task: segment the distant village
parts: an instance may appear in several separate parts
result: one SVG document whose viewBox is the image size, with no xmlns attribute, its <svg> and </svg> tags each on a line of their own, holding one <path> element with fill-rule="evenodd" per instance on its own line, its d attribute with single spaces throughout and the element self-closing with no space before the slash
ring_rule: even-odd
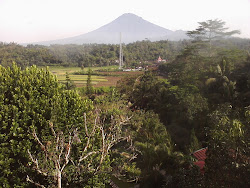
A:
<svg viewBox="0 0 250 188">
<path fill-rule="evenodd" d="M 154 64 L 145 66 L 146 67 L 140 66 L 133 68 L 124 68 L 123 71 L 125 72 L 136 71 L 140 71 L 145 70 L 152 69 L 156 67 L 160 64 L 162 63 L 166 63 L 168 61 L 165 59 L 163 59 L 159 56 L 157 60 L 156 60 Z M 141 62 L 140 63 L 141 65 Z"/>
</svg>

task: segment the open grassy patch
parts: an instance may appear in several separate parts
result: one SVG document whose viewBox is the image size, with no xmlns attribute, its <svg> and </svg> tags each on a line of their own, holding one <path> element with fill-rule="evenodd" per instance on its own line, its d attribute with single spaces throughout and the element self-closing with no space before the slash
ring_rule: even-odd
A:
<svg viewBox="0 0 250 188">
<path fill-rule="evenodd" d="M 118 66 L 109 66 L 105 67 L 90 67 L 92 71 L 94 72 L 103 73 L 99 71 L 97 70 L 107 70 L 104 73 L 108 75 L 106 76 L 92 75 L 91 77 L 92 83 L 94 87 L 99 87 L 108 86 L 106 87 L 112 86 L 116 86 L 117 81 L 118 81 L 123 77 L 127 75 L 141 74 L 143 73 L 142 71 L 138 72 L 124 72 L 122 71 L 118 72 L 113 70 L 117 70 Z M 73 67 L 53 66 L 49 66 L 49 71 L 56 75 L 59 82 L 64 83 L 66 82 L 66 72 L 68 72 L 70 79 L 74 82 L 77 87 L 81 87 L 86 86 L 87 80 L 88 75 L 76 75 L 72 73 L 82 71 L 86 72 L 88 72 L 89 67 L 84 68 L 84 70 L 83 70 L 79 67 Z M 46 67 L 42 67 L 40 68 L 44 68 Z"/>
<path fill-rule="evenodd" d="M 87 77 L 89 76 L 85 75 L 69 75 L 70 79 L 75 83 L 77 87 L 81 87 L 86 85 L 87 81 Z M 91 80 L 93 85 L 95 85 L 101 82 L 107 82 L 108 80 L 101 76 L 91 76 Z M 58 81 L 63 83 L 66 82 L 66 74 L 59 74 L 61 75 L 56 75 L 58 80 Z"/>
</svg>

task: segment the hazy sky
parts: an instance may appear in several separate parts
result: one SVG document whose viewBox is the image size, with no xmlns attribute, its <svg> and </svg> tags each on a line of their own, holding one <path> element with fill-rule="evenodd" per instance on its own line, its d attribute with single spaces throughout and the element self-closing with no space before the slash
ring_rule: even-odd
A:
<svg viewBox="0 0 250 188">
<path fill-rule="evenodd" d="M 59 39 L 78 35 L 86 33 L 96 29 L 103 25 L 112 21 L 116 18 L 125 13 L 133 13 L 141 17 L 146 20 L 168 29 L 175 30 L 181 29 L 184 30 L 193 30 L 197 28 L 199 22 L 211 19 L 221 19 L 227 23 L 226 26 L 232 29 L 238 29 L 242 32 L 241 36 L 250 38 L 250 0 L 0 0 L 0 41 L 7 42 L 15 42 L 19 43 L 43 41 L 48 40 Z"/>
</svg>

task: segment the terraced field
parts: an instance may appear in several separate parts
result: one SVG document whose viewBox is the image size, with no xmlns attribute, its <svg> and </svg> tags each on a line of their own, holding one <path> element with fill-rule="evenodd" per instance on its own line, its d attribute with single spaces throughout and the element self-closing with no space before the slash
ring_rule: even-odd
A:
<svg viewBox="0 0 250 188">
<path fill-rule="evenodd" d="M 69 75 L 70 79 L 75 83 L 77 87 L 81 87 L 86 85 L 85 84 L 87 83 L 87 77 L 89 76 L 85 75 Z M 107 82 L 108 80 L 101 76 L 96 76 L 92 75 L 91 78 L 92 82 L 90 82 L 94 85 L 95 85 L 101 82 Z M 62 75 L 57 75 L 58 80 L 63 83 L 63 82 L 67 81 L 64 79 L 66 79 L 66 75 L 64 74 L 60 74 Z"/>
<path fill-rule="evenodd" d="M 112 70 L 114 70 L 118 68 L 118 66 L 109 66 L 107 67 L 92 67 L 90 68 L 94 71 L 101 70 L 101 71 L 105 70 L 104 72 L 100 72 L 98 73 L 108 74 L 108 76 L 104 76 L 92 75 L 91 77 L 92 83 L 94 87 L 109 86 L 116 86 L 117 81 L 118 81 L 123 77 L 127 75 L 139 74 L 143 73 L 141 71 L 139 72 L 122 72 L 124 71 L 118 72 L 112 72 Z M 79 67 L 69 67 L 51 66 L 53 67 L 49 67 L 49 69 L 53 74 L 57 76 L 58 81 L 62 83 L 67 81 L 66 80 L 66 72 L 68 72 L 70 79 L 75 83 L 77 87 L 82 87 L 86 85 L 88 75 L 75 75 L 72 73 L 81 71 L 83 70 Z M 87 67 L 82 71 L 87 72 L 89 68 Z M 40 68 L 45 68 L 43 67 L 42 67 Z"/>
</svg>

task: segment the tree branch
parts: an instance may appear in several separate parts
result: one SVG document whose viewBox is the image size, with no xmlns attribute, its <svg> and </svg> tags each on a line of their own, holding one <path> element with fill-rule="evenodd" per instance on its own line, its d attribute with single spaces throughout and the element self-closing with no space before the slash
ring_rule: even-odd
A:
<svg viewBox="0 0 250 188">
<path fill-rule="evenodd" d="M 28 149 L 27 151 L 31 160 L 35 165 L 36 167 L 35 168 L 37 172 L 46 176 L 48 176 L 48 174 L 47 173 L 42 171 L 39 166 L 38 161 L 37 159 L 34 159 L 32 155 Z"/>
<path fill-rule="evenodd" d="M 46 187 L 40 184 L 35 182 L 31 179 L 30 179 L 28 175 L 27 174 L 26 181 L 27 181 L 34 184 L 39 187 L 46 188 Z"/>
</svg>

